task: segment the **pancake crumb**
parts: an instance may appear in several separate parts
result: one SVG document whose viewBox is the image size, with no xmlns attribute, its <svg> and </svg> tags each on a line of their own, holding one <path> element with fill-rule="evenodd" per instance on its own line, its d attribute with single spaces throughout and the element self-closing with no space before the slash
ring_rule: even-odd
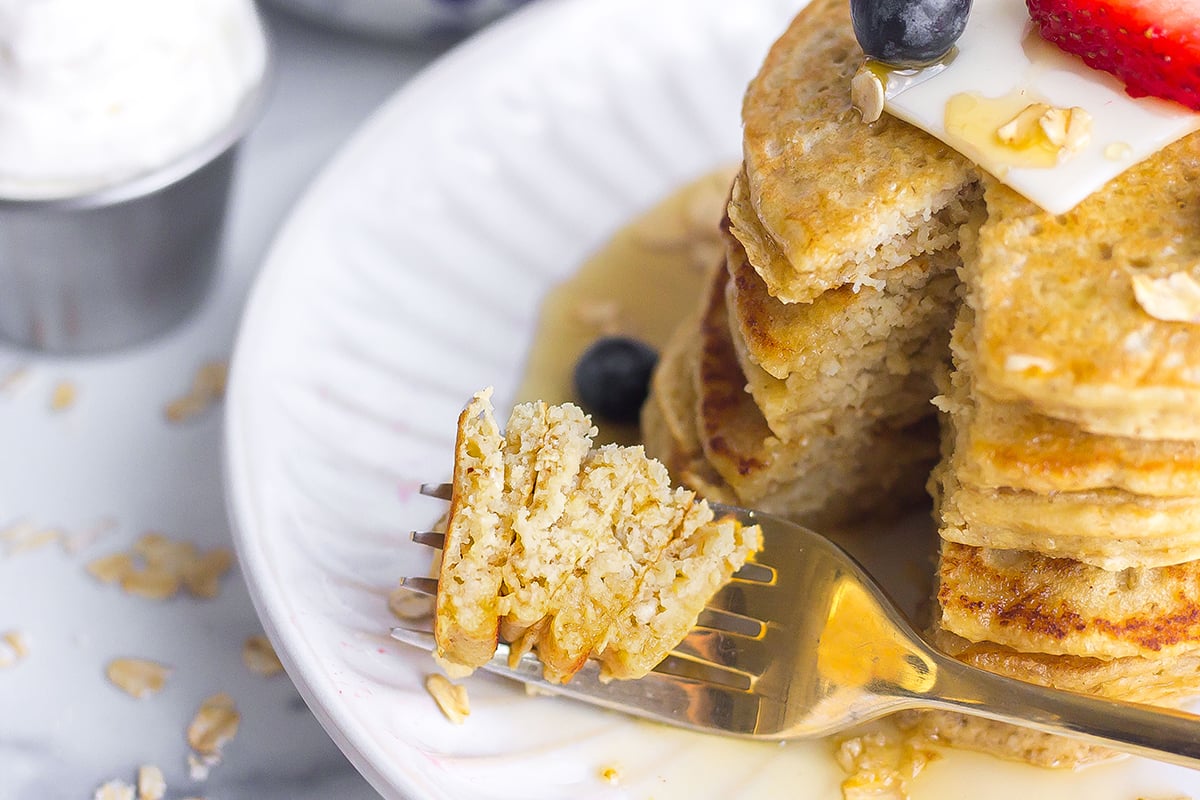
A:
<svg viewBox="0 0 1200 800">
<path fill-rule="evenodd" d="M 425 687 L 439 708 L 450 722 L 460 725 L 465 722 L 470 713 L 469 699 L 466 687 L 460 684 L 455 684 L 442 675 L 434 673 L 427 676 L 425 683 Z"/>
</svg>

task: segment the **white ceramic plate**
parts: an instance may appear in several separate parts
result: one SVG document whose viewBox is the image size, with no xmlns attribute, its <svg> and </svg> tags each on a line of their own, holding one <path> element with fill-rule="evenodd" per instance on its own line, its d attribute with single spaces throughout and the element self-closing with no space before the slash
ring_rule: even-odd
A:
<svg viewBox="0 0 1200 800">
<path fill-rule="evenodd" d="M 625 221 L 689 179 L 738 157 L 740 93 L 769 45 L 802 3 L 796 0 L 544 0 L 460 48 L 400 92 L 335 160 L 292 215 L 269 256 L 247 311 L 236 354 L 227 406 L 227 483 L 239 554 L 259 613 L 292 678 L 336 742 L 385 796 L 425 798 L 836 798 L 841 777 L 828 742 L 780 745 L 737 742 L 648 725 L 558 699 L 527 697 L 520 688 L 486 676 L 470 679 L 472 715 L 463 727 L 446 722 L 422 688 L 432 660 L 390 641 L 386 596 L 399 576 L 424 572 L 430 553 L 408 541 L 409 530 L 426 528 L 443 507 L 415 493 L 419 483 L 449 476 L 455 416 L 472 391 L 492 383 L 500 408 L 510 402 L 532 337 L 537 301 Z M 973 798 L 1162 797 L 1199 784 L 1192 774 L 1134 760 L 1070 775 L 1010 765 L 977 754 L 951 753 L 928 768 L 915 785 L 916 798 Z M 615 785 L 600 776 L 609 766 L 620 774 Z"/>
</svg>

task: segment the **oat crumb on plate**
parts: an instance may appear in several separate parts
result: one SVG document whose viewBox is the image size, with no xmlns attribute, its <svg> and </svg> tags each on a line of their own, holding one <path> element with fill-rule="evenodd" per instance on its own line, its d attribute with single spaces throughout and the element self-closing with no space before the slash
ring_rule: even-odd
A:
<svg viewBox="0 0 1200 800">
<path fill-rule="evenodd" d="M 447 719 L 456 724 L 462 724 L 470 714 L 469 700 L 466 687 L 460 684 L 455 684 L 442 675 L 435 673 L 427 676 L 425 684 L 427 690 Z"/>
<path fill-rule="evenodd" d="M 840 740 L 836 744 L 835 759 L 847 776 L 841 785 L 844 800 L 909 800 L 913 781 L 922 772 L 926 765 L 938 757 L 918 733 L 895 731 L 883 727 Z"/>
<path fill-rule="evenodd" d="M 435 597 L 416 592 L 403 586 L 398 586 L 389 594 L 388 607 L 392 614 L 402 621 L 409 622 L 432 618 L 435 610 Z"/>
</svg>

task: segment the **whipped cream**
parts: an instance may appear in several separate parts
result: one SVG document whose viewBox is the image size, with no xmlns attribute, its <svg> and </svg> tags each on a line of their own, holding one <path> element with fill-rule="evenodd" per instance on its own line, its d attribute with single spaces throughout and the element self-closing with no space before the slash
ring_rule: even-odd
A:
<svg viewBox="0 0 1200 800">
<path fill-rule="evenodd" d="M 261 83 L 266 61 L 266 43 L 253 0 L 0 0 L 0 198 L 35 199 L 76 195 L 111 185 L 164 165 L 205 143 L 230 123 L 249 93 Z"/>
</svg>

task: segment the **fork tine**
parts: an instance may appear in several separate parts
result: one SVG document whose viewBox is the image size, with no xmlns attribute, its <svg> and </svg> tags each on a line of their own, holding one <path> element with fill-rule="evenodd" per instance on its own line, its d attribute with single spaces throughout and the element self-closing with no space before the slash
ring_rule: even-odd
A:
<svg viewBox="0 0 1200 800">
<path fill-rule="evenodd" d="M 766 629 L 765 623 L 758 619 L 734 612 L 730 612 L 723 609 L 708 607 L 701 612 L 697 621 L 696 626 L 740 635 L 753 638 L 761 637 Z"/>
<path fill-rule="evenodd" d="M 441 483 L 439 484 L 422 484 L 419 490 L 420 494 L 438 499 L 449 501 L 452 496 L 452 483 Z"/>
<path fill-rule="evenodd" d="M 778 617 L 781 612 L 780 604 L 785 600 L 776 584 L 756 581 L 734 579 L 727 583 L 708 600 L 707 608 L 757 620 L 770 620 Z M 719 625 L 712 627 L 724 627 Z"/>
<path fill-rule="evenodd" d="M 694 628 L 672 652 L 699 661 L 704 661 L 754 677 L 762 676 L 779 656 L 778 650 L 772 647 L 766 636 L 758 638 L 731 635 L 721 631 Z"/>
<path fill-rule="evenodd" d="M 735 670 L 725 669 L 706 659 L 698 660 L 673 652 L 655 667 L 653 673 L 738 691 L 750 691 L 753 681 L 752 676 Z"/>
<path fill-rule="evenodd" d="M 436 644 L 434 636 L 431 632 L 405 627 L 393 627 L 390 632 L 391 638 L 402 642 L 431 652 L 435 650 Z"/>
<path fill-rule="evenodd" d="M 425 577 L 406 577 L 401 579 L 400 584 L 403 587 L 422 594 L 436 596 L 438 585 L 437 579 Z"/>
<path fill-rule="evenodd" d="M 445 534 L 440 532 L 432 531 L 413 531 L 411 534 L 411 540 L 416 543 L 443 550 L 445 541 Z"/>
<path fill-rule="evenodd" d="M 775 568 L 755 562 L 748 562 L 731 577 L 734 582 L 743 582 L 769 584 L 774 584 L 777 580 L 778 574 Z"/>
<path fill-rule="evenodd" d="M 687 659 L 672 656 L 658 668 L 639 680 L 601 683 L 597 661 L 590 661 L 566 684 L 549 683 L 542 678 L 542 667 L 532 655 L 527 655 L 513 667 L 507 664 L 508 647 L 501 644 L 492 660 L 480 669 L 520 681 L 540 692 L 558 695 L 638 716 L 711 732 L 714 728 L 741 733 L 753 733 L 758 725 L 763 699 L 754 693 L 727 686 L 732 677 L 746 686 L 748 679 L 706 664 L 707 671 L 724 680 L 723 684 L 709 682 L 698 676 L 706 672 L 699 665 L 685 666 Z M 427 651 L 434 650 L 434 636 L 398 626 L 391 631 L 392 638 Z"/>
</svg>

